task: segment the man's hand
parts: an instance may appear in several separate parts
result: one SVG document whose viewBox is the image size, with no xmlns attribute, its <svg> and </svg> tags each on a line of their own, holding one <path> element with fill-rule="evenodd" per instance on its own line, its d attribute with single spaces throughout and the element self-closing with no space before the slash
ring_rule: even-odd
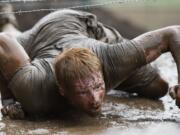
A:
<svg viewBox="0 0 180 135">
<path fill-rule="evenodd" d="M 21 103 L 16 102 L 15 103 L 4 106 L 1 110 L 2 114 L 4 117 L 8 117 L 12 119 L 24 119 L 25 117 L 24 111 L 23 110 L 20 104 Z"/>
<path fill-rule="evenodd" d="M 180 109 L 180 85 L 176 85 L 172 87 L 171 87 L 169 91 L 170 96 L 174 99 L 176 100 L 176 104 Z"/>
</svg>

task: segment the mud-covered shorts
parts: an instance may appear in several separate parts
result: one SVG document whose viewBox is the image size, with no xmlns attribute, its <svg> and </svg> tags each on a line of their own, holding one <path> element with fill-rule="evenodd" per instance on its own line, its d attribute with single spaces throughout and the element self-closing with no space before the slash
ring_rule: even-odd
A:
<svg viewBox="0 0 180 135">
<path fill-rule="evenodd" d="M 120 90 L 132 93 L 137 93 L 141 91 L 141 90 L 145 91 L 146 87 L 150 84 L 151 84 L 152 81 L 156 79 L 156 78 L 159 74 L 158 69 L 157 69 L 150 64 L 146 65 L 140 68 L 135 71 L 124 81 L 116 88 L 114 89 L 119 90 Z"/>
</svg>

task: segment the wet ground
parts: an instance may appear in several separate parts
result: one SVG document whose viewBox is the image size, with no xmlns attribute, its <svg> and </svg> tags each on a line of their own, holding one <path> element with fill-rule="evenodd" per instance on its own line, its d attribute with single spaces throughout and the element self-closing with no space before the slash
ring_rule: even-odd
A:
<svg viewBox="0 0 180 135">
<path fill-rule="evenodd" d="M 168 95 L 158 101 L 154 101 L 146 99 L 139 98 L 135 96 L 129 96 L 128 94 L 119 92 L 111 91 L 108 95 L 102 109 L 102 114 L 96 117 L 92 117 L 81 114 L 74 112 L 72 112 L 63 117 L 54 119 L 46 119 L 33 121 L 29 120 L 16 120 L 2 119 L 0 122 L 0 135 L 23 135 L 27 134 L 32 135 L 40 134 L 57 135 L 120 135 L 150 135 L 155 134 L 162 135 L 166 135 L 170 134 L 175 135 L 179 135 L 180 129 L 180 110 L 176 107 L 174 102 Z M 156 61 L 159 61 L 153 64 L 158 67 L 163 75 L 170 83 L 170 85 L 176 84 L 176 80 L 177 76 L 175 65 L 171 57 L 167 54 Z"/>
</svg>

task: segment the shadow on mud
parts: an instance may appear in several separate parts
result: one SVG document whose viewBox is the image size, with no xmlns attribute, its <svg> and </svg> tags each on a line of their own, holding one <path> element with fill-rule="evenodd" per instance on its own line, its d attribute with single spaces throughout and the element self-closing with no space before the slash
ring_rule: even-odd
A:
<svg viewBox="0 0 180 135">
<path fill-rule="evenodd" d="M 65 135 L 85 135 L 83 134 L 90 135 L 109 135 L 113 134 L 114 135 L 118 134 L 127 135 L 139 135 L 143 134 L 148 135 L 155 133 L 166 135 L 172 130 L 173 135 L 178 134 L 180 130 L 179 127 L 179 123 L 178 119 L 180 119 L 179 113 L 179 109 L 174 106 L 172 99 L 168 96 L 164 97 L 161 101 L 156 101 L 134 97 L 130 97 L 126 94 L 113 91 L 112 90 L 107 97 L 102 109 L 102 113 L 98 116 L 92 117 L 74 111 L 68 112 L 64 115 L 58 118 L 43 119 L 37 120 L 13 120 L 5 119 L 1 120 L 0 125 L 0 134 L 6 134 L 11 135 L 18 134 L 42 134 Z"/>
</svg>

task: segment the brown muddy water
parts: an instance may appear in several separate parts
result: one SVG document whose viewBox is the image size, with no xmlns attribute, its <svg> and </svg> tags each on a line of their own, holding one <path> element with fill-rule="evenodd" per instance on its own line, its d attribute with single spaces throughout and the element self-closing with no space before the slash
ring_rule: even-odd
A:
<svg viewBox="0 0 180 135">
<path fill-rule="evenodd" d="M 26 120 L 15 120 L 3 119 L 1 115 L 0 128 L 0 135 L 37 135 L 41 134 L 54 135 L 157 135 L 155 134 L 162 135 L 179 135 L 180 131 L 180 110 L 176 107 L 174 102 L 168 95 L 164 97 L 158 101 L 154 101 L 146 99 L 139 98 L 134 96 L 130 96 L 127 94 L 114 91 L 111 91 L 108 95 L 103 106 L 101 115 L 94 117 L 87 116 L 83 114 L 79 114 L 75 112 L 72 112 L 66 116 L 59 118 L 54 119 L 38 120 L 34 121 Z M 171 86 L 177 83 L 177 73 L 174 62 L 169 54 L 163 56 L 159 59 L 153 65 L 158 67 L 162 75 L 169 81 Z"/>
</svg>

